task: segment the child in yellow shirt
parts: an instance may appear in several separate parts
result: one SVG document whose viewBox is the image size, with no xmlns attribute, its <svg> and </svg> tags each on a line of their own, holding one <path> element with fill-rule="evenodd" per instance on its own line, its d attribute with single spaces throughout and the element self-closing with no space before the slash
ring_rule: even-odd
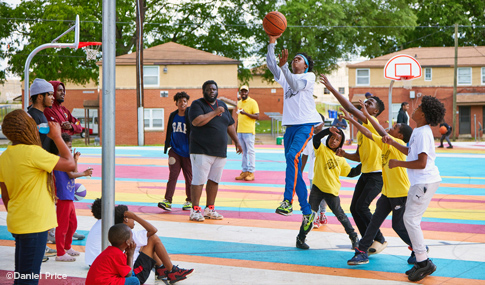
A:
<svg viewBox="0 0 485 285">
<path fill-rule="evenodd" d="M 339 195 L 341 184 L 339 176 L 353 177 L 359 175 L 361 171 L 361 164 L 352 169 L 345 159 L 336 155 L 335 152 L 342 147 L 345 140 L 345 136 L 343 132 L 335 127 L 331 127 L 323 130 L 313 136 L 313 143 L 316 158 L 315 162 L 313 183 L 309 199 L 309 202 L 313 211 L 318 211 L 321 201 L 324 199 L 328 206 L 343 226 L 352 243 L 352 248 L 356 247 L 358 243 L 358 236 L 351 224 L 347 216 L 341 207 Z M 302 249 L 309 249 L 309 247 L 305 242 L 306 236 L 311 229 L 306 231 L 302 225 L 296 241 L 296 247 Z M 322 138 L 329 136 L 325 144 L 322 144 Z"/>
</svg>

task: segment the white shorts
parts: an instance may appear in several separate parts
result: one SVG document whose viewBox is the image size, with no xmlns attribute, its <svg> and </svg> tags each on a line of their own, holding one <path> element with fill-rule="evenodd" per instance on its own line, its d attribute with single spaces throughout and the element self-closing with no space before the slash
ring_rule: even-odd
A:
<svg viewBox="0 0 485 285">
<path fill-rule="evenodd" d="M 226 163 L 226 158 L 204 155 L 206 154 L 190 154 L 190 156 L 192 167 L 192 185 L 203 185 L 209 180 L 210 180 L 216 183 L 220 182 L 222 175 L 223 169 Z"/>
</svg>

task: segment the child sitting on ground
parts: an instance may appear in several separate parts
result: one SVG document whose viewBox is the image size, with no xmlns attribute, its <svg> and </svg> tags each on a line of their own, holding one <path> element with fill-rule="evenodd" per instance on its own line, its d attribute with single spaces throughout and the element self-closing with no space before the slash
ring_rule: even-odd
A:
<svg viewBox="0 0 485 285">
<path fill-rule="evenodd" d="M 102 225 L 101 214 L 102 216 L 101 206 L 102 208 L 102 201 L 99 197 L 92 203 L 91 210 L 93 215 L 97 220 L 96 222 L 89 231 L 89 233 L 86 239 L 85 252 L 85 261 L 86 265 L 91 266 L 91 265 L 98 255 L 102 252 L 101 247 Z"/>
<path fill-rule="evenodd" d="M 89 168 L 82 172 L 77 172 L 77 162 L 81 154 L 82 153 L 74 151 L 74 155 L 73 155 L 76 166 L 75 172 L 54 171 L 55 181 L 57 191 L 56 195 L 58 199 L 56 209 L 58 226 L 55 232 L 57 254 L 56 261 L 68 262 L 72 262 L 76 260 L 73 256 L 79 256 L 79 252 L 71 248 L 73 237 L 77 227 L 77 221 L 74 203 L 73 204 L 75 189 L 75 178 L 92 175 L 92 169 Z M 71 152 L 72 150 L 72 139 L 70 135 L 62 132 L 61 137 L 68 147 Z"/>
<path fill-rule="evenodd" d="M 436 265 L 428 258 L 427 249 L 421 227 L 421 223 L 422 217 L 439 186 L 441 181 L 440 173 L 435 163 L 436 158 L 434 140 L 433 134 L 430 126 L 436 126 L 442 121 L 446 111 L 443 104 L 437 98 L 430 96 L 423 96 L 421 103 L 414 111 L 411 118 L 416 122 L 417 126 L 414 130 L 409 143 L 409 147 L 403 146 L 399 144 L 390 137 L 384 137 L 383 141 L 395 147 L 403 153 L 407 155 L 407 161 L 389 160 L 389 168 L 401 167 L 407 168 L 410 184 L 404 217 L 404 223 L 412 243 L 416 258 L 416 262 L 414 266 L 406 272 L 410 281 L 418 281 L 433 273 L 436 269 Z"/>
<path fill-rule="evenodd" d="M 351 240 L 352 248 L 358 247 L 358 236 L 345 213 L 341 207 L 339 195 L 341 184 L 339 176 L 353 177 L 359 175 L 361 171 L 361 164 L 352 169 L 345 159 L 336 155 L 335 152 L 342 147 L 345 140 L 345 136 L 343 132 L 335 127 L 331 127 L 323 130 L 313 137 L 313 145 L 315 149 L 316 160 L 315 161 L 315 174 L 309 200 L 311 206 L 313 211 L 317 211 L 322 200 L 325 200 L 328 206 L 340 222 L 344 227 L 346 232 Z M 302 224 L 296 243 L 296 247 L 302 249 L 309 249 L 309 246 L 304 242 L 309 231 L 306 232 Z M 321 143 L 321 139 L 329 135 L 331 135 L 326 141 L 326 145 Z"/>
<path fill-rule="evenodd" d="M 120 205 L 115 208 L 115 223 L 119 224 L 123 223 L 133 229 L 135 225 L 135 221 L 139 223 L 144 229 L 133 233 L 133 237 L 136 244 L 134 259 L 135 259 L 135 276 L 139 279 L 142 284 L 148 279 L 151 269 L 156 265 L 155 275 L 158 280 L 168 279 L 169 283 L 174 283 L 186 279 L 188 275 L 192 273 L 194 269 L 184 269 L 177 266 L 173 265 L 165 248 L 159 237 L 156 235 L 157 229 L 147 221 L 141 218 L 134 213 L 128 210 L 128 207 L 124 205 Z"/>
<path fill-rule="evenodd" d="M 140 283 L 137 277 L 133 276 L 133 257 L 136 246 L 135 242 L 133 240 L 133 234 L 129 227 L 123 224 L 116 224 L 109 229 L 108 235 L 108 239 L 111 244 L 94 261 L 88 272 L 85 284 L 89 285 L 102 284 L 119 284 L 136 285 Z"/>
<path fill-rule="evenodd" d="M 378 147 L 382 150 L 383 187 L 382 194 L 377 202 L 376 208 L 370 222 L 364 235 L 360 240 L 358 248 L 355 248 L 355 256 L 346 263 L 350 265 L 368 264 L 369 260 L 368 255 L 379 253 L 379 252 L 367 252 L 371 245 L 378 230 L 388 215 L 392 212 L 392 228 L 405 243 L 412 248 L 411 241 L 404 225 L 403 218 L 408 191 L 410 184 L 406 170 L 402 168 L 389 169 L 388 162 L 391 159 L 405 160 L 406 156 L 394 147 L 382 142 L 382 136 L 389 136 L 401 145 L 406 145 L 409 141 L 412 132 L 412 128 L 405 124 L 397 123 L 386 133 L 385 129 L 376 121 L 371 119 L 361 99 L 360 104 L 364 114 L 372 124 L 379 135 L 375 135 L 371 131 L 360 124 L 344 110 L 345 115 L 344 118 L 348 120 L 365 136 L 376 143 Z M 382 249 L 387 246 L 387 240 L 383 245 Z M 412 262 L 413 253 L 408 262 Z"/>
</svg>

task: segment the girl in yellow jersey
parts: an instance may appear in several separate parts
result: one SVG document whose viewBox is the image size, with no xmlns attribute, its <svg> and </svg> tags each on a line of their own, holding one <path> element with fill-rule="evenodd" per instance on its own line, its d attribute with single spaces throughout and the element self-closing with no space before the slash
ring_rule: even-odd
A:
<svg viewBox="0 0 485 285">
<path fill-rule="evenodd" d="M 389 169 L 388 163 L 389 159 L 395 159 L 404 161 L 407 156 L 395 148 L 382 142 L 382 137 L 388 135 L 400 144 L 405 146 L 409 140 L 412 133 L 412 128 L 405 124 L 396 124 L 386 133 L 385 129 L 376 122 L 370 121 L 379 134 L 378 136 L 374 134 L 357 122 L 344 110 L 346 120 L 347 118 L 363 135 L 374 141 L 377 146 L 382 150 L 383 186 L 381 197 L 378 199 L 375 211 L 364 235 L 360 241 L 358 248 L 355 248 L 355 254 L 353 258 L 348 261 L 348 265 L 354 265 L 365 264 L 369 262 L 368 256 L 367 252 L 373 241 L 374 237 L 387 216 L 392 212 L 392 228 L 406 244 L 412 248 L 410 239 L 405 227 L 403 218 L 408 191 L 410 184 L 406 170 L 401 168 Z M 362 110 L 366 117 L 371 117 L 364 107 Z M 413 254 L 409 259 L 415 259 Z M 361 106 L 365 103 L 360 101 Z M 407 261 L 414 263 L 414 260 Z M 384 242 L 385 247 L 388 242 Z"/>
<path fill-rule="evenodd" d="M 353 177 L 359 175 L 361 171 L 361 164 L 352 169 L 345 159 L 336 155 L 337 149 L 341 148 L 345 140 L 345 136 L 343 132 L 335 127 L 331 127 L 323 130 L 313 136 L 313 144 L 315 151 L 315 157 L 314 176 L 313 183 L 309 199 L 309 202 L 313 211 L 317 211 L 322 200 L 325 200 L 328 206 L 343 226 L 352 243 L 352 248 L 356 247 L 358 243 L 358 236 L 345 213 L 341 207 L 339 195 L 341 184 L 339 176 Z M 297 237 L 296 247 L 303 249 L 309 249 L 309 246 L 304 242 L 309 231 L 305 231 L 303 224 Z M 328 135 L 332 135 L 326 141 L 326 145 L 321 143 L 322 139 Z"/>
</svg>

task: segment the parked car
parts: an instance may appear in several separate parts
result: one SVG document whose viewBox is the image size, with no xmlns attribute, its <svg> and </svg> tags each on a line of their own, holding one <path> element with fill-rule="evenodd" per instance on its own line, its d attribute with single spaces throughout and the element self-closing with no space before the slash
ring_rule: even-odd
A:
<svg viewBox="0 0 485 285">
<path fill-rule="evenodd" d="M 98 123 L 98 110 L 94 109 L 90 109 L 89 112 L 89 135 L 98 134 L 99 130 Z M 80 108 L 74 108 L 71 114 L 79 120 L 83 129 L 83 130 L 80 136 L 84 138 L 85 134 L 85 116 L 84 109 Z"/>
</svg>

